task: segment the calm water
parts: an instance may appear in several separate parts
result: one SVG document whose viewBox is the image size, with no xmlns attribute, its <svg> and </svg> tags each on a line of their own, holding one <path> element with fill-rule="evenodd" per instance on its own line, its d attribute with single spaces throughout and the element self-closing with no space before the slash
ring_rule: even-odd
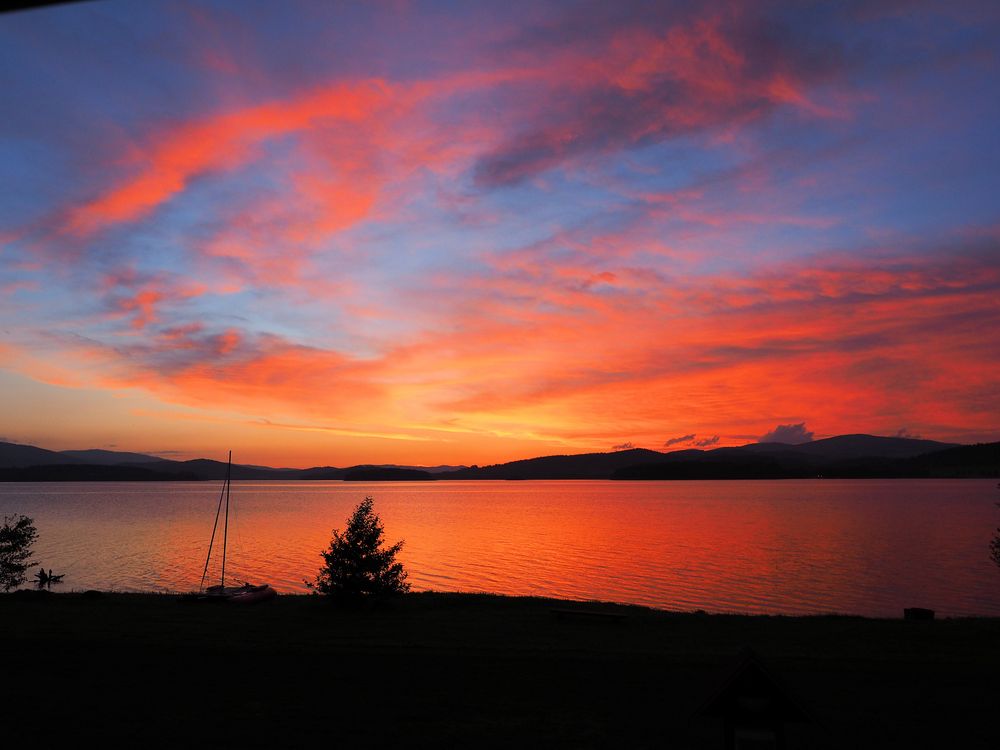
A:
<svg viewBox="0 0 1000 750">
<path fill-rule="evenodd" d="M 333 527 L 343 528 L 352 508 L 367 494 L 373 494 L 389 540 L 405 539 L 403 559 L 415 590 L 483 591 L 631 602 L 665 608 L 778 613 L 837 612 L 897 617 L 904 606 L 926 606 L 948 615 L 1000 615 L 1000 572 L 988 557 L 988 544 L 1000 519 L 996 480 L 793 480 L 741 482 L 662 482 L 556 481 L 411 483 L 233 482 L 227 578 L 272 583 L 280 592 L 305 592 L 304 579 L 314 577 Z M 63 590 L 100 589 L 182 591 L 198 587 L 220 487 L 209 483 L 0 483 L 0 512 L 32 515 L 40 534 L 34 559 L 66 575 Z"/>
</svg>

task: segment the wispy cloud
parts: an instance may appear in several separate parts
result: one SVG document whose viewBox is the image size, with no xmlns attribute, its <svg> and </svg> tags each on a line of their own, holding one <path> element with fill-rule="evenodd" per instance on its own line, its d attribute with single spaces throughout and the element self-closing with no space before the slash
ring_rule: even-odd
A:
<svg viewBox="0 0 1000 750">
<path fill-rule="evenodd" d="M 689 434 L 687 435 L 681 436 L 669 439 L 664 443 L 664 447 L 669 447 L 677 444 L 681 444 L 693 442 L 695 439 L 695 434 Z"/>
</svg>

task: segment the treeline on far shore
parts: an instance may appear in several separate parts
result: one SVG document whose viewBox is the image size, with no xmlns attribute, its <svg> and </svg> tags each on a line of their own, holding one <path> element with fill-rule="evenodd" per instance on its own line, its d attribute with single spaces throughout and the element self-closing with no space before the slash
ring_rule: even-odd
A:
<svg viewBox="0 0 1000 750">
<path fill-rule="evenodd" d="M 140 467 L 124 465 L 110 466 L 102 465 L 68 464 L 35 466 L 0 469 L 0 481 L 11 482 L 65 482 L 92 481 L 199 481 L 205 478 L 193 472 L 181 472 L 175 473 L 156 471 Z"/>
</svg>

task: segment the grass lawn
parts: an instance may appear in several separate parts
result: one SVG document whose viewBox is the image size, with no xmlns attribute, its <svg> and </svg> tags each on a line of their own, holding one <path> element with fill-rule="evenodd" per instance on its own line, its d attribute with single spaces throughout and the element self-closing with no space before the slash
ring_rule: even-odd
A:
<svg viewBox="0 0 1000 750">
<path fill-rule="evenodd" d="M 120 594 L 0 595 L 0 702 L 5 747 L 79 745 L 85 740 L 138 746 L 368 747 L 722 747 L 722 726 L 692 716 L 745 646 L 750 646 L 820 725 L 791 732 L 790 739 L 807 747 L 1000 748 L 1000 619 L 965 619 L 912 622 L 844 617 L 771 617 L 670 613 L 637 607 L 483 595 L 420 593 L 346 612 L 317 597 L 285 596 L 258 606 L 184 604 L 173 596 Z M 555 610 L 622 613 L 624 618 L 560 616 Z"/>
</svg>

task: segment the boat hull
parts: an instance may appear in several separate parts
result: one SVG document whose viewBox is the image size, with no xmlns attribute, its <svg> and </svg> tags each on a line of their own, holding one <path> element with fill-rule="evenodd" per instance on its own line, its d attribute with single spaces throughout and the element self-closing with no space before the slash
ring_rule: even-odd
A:
<svg viewBox="0 0 1000 750">
<path fill-rule="evenodd" d="M 241 604 L 245 605 L 262 602 L 276 597 L 277 593 L 268 583 L 256 586 L 247 585 L 238 587 L 226 587 L 216 586 L 208 587 L 203 593 L 191 595 L 189 600 L 203 602 Z"/>
<path fill-rule="evenodd" d="M 250 587 L 229 597 L 229 602 L 235 604 L 252 604 L 262 602 L 277 597 L 277 592 L 267 584 Z"/>
</svg>

